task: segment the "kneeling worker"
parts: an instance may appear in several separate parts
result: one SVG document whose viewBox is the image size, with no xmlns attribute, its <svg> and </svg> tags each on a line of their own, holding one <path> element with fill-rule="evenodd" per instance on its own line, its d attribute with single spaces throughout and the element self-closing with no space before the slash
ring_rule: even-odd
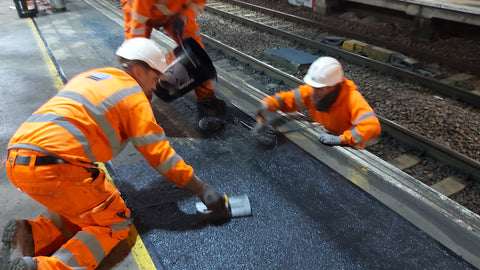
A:
<svg viewBox="0 0 480 270">
<path fill-rule="evenodd" d="M 326 128 L 330 134 L 321 134 L 318 140 L 327 145 L 347 145 L 364 147 L 365 142 L 378 136 L 381 131 L 380 123 L 373 110 L 362 96 L 356 89 L 355 83 L 343 77 L 344 75 L 342 66 L 337 60 L 331 57 L 319 57 L 310 67 L 304 79 L 306 83 L 293 90 L 277 93 L 275 95 L 264 98 L 257 115 L 260 122 L 263 122 L 266 111 L 275 111 L 279 110 L 287 113 L 309 109 L 310 115 L 312 119 L 318 122 Z"/>
<path fill-rule="evenodd" d="M 197 177 L 190 166 L 174 151 L 167 140 L 163 129 L 157 125 L 149 100 L 159 78 L 166 67 L 164 55 L 154 42 L 145 38 L 133 38 L 124 42 L 116 52 L 122 69 L 107 67 L 93 70 L 77 75 L 55 96 L 43 105 L 21 125 L 8 144 L 7 173 L 13 185 L 47 208 L 45 212 L 34 220 L 11 220 L 5 228 L 2 240 L 3 246 L 0 269 L 95 269 L 103 259 L 119 242 L 127 237 L 131 224 L 130 211 L 116 188 L 107 181 L 104 172 L 95 166 L 93 162 L 106 162 L 115 157 L 129 141 L 154 168 L 175 184 L 195 193 L 215 213 L 228 216 L 224 197 Z"/>
</svg>

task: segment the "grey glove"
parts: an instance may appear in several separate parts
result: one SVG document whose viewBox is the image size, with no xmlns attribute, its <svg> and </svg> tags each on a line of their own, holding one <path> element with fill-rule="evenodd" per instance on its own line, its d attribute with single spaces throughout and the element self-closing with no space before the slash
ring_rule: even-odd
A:
<svg viewBox="0 0 480 270">
<path fill-rule="evenodd" d="M 321 134 L 319 137 L 319 141 L 326 145 L 332 145 L 330 146 L 338 145 L 342 145 L 342 143 L 340 137 L 338 136 L 333 135 L 329 134 Z"/>
<path fill-rule="evenodd" d="M 268 111 L 268 106 L 266 103 L 262 102 L 261 101 L 260 107 L 257 111 L 255 115 L 256 119 L 256 123 L 252 130 L 253 133 L 256 133 L 263 129 L 267 124 L 265 120 L 265 116 Z"/>
<path fill-rule="evenodd" d="M 266 114 L 269 110 L 268 109 L 268 105 L 266 103 L 262 102 L 261 102 L 260 106 L 255 115 L 257 119 L 262 118 L 260 119 L 264 120 L 266 116 Z"/>
<path fill-rule="evenodd" d="M 252 127 L 252 131 L 253 133 L 257 133 L 262 130 L 263 130 L 265 126 L 265 122 L 264 118 L 260 117 L 257 117 L 256 120 L 257 120 L 253 128 Z"/>
</svg>

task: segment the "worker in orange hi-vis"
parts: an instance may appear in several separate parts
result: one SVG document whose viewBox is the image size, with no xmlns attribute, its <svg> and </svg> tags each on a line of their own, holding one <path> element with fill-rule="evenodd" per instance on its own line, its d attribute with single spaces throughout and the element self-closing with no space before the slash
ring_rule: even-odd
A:
<svg viewBox="0 0 480 270">
<path fill-rule="evenodd" d="M 381 127 L 379 121 L 374 112 L 367 102 L 358 91 L 353 81 L 344 78 L 343 68 L 339 61 L 331 57 L 321 57 L 313 62 L 304 78 L 305 84 L 293 90 L 277 93 L 275 95 L 264 98 L 257 113 L 258 127 L 260 129 L 264 123 L 265 115 L 268 111 L 275 111 L 279 110 L 286 113 L 298 111 L 302 111 L 308 109 L 313 120 L 321 124 L 329 133 L 321 134 L 318 140 L 327 145 L 344 145 L 364 147 L 365 142 L 378 136 L 381 132 Z"/>
<path fill-rule="evenodd" d="M 132 222 L 129 211 L 118 190 L 106 180 L 104 171 L 95 166 L 94 162 L 108 162 L 120 152 L 130 142 L 157 171 L 175 184 L 195 193 L 214 212 L 228 219 L 229 213 L 223 196 L 196 176 L 191 168 L 172 148 L 167 140 L 163 129 L 157 125 L 149 100 L 157 81 L 166 67 L 165 56 L 152 40 L 144 38 L 134 38 L 125 41 L 116 51 L 121 69 L 110 67 L 95 69 L 78 75 L 68 82 L 62 90 L 31 115 L 18 129 L 9 142 L 6 168 L 8 176 L 13 185 L 48 209 L 34 220 L 12 220 L 6 224 L 2 240 L 3 246 L 0 269 L 95 269 L 106 255 L 123 239 L 127 237 Z"/>
<path fill-rule="evenodd" d="M 121 0 L 125 23 L 124 27 L 126 38 L 141 37 L 150 38 L 152 30 L 163 27 L 168 34 L 174 39 L 177 44 L 186 38 L 191 37 L 203 47 L 201 40 L 199 27 L 195 20 L 203 11 L 206 0 Z M 198 127 L 204 131 L 215 131 L 222 127 L 224 123 L 224 116 L 226 108 L 226 103 L 222 100 L 217 98 L 213 89 L 211 79 L 194 88 L 197 100 L 197 109 L 199 116 Z"/>
</svg>

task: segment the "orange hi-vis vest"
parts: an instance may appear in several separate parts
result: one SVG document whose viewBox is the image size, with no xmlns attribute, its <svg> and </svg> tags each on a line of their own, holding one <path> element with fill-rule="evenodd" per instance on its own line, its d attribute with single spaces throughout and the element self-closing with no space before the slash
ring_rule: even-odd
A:
<svg viewBox="0 0 480 270">
<path fill-rule="evenodd" d="M 300 86 L 296 89 L 278 93 L 272 96 L 267 97 L 263 100 L 268 106 L 270 111 L 275 111 L 279 110 L 287 113 L 309 109 L 310 115 L 312 119 L 318 122 L 326 128 L 330 133 L 340 136 L 342 142 L 351 146 L 358 145 L 363 147 L 365 142 L 378 136 L 381 132 L 381 127 L 378 119 L 373 110 L 363 97 L 357 90 L 355 84 L 351 81 L 344 78 L 340 85 L 340 91 L 337 99 L 326 112 L 316 111 L 312 96 L 314 90 L 312 86 L 306 84 Z"/>
<path fill-rule="evenodd" d="M 8 149 L 17 148 L 35 150 L 50 155 L 62 158 L 70 163 L 81 166 L 90 167 L 92 162 L 107 162 L 117 155 L 130 142 L 145 158 L 149 164 L 171 181 L 179 186 L 183 186 L 193 177 L 193 171 L 173 149 L 170 145 L 162 128 L 156 123 L 150 102 L 138 84 L 130 75 L 116 68 L 101 68 L 80 74 L 75 77 L 55 96 L 43 105 L 19 127 L 8 144 Z"/>
</svg>

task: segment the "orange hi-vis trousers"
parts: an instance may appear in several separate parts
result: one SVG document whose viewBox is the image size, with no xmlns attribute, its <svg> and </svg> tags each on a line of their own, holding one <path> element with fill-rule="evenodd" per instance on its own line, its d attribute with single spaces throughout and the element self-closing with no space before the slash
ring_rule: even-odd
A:
<svg viewBox="0 0 480 270">
<path fill-rule="evenodd" d="M 119 242 L 127 237 L 131 226 L 130 211 L 114 186 L 108 182 L 103 171 L 95 167 L 82 167 L 67 163 L 57 164 L 35 164 L 38 157 L 43 157 L 47 155 L 36 151 L 23 149 L 10 149 L 7 159 L 7 173 L 12 184 L 49 209 L 35 220 L 29 220 L 32 230 L 35 248 L 35 254 L 34 259 L 37 263 L 37 269 L 76 269 L 80 267 L 87 269 L 95 269 L 103 259 Z"/>
</svg>

